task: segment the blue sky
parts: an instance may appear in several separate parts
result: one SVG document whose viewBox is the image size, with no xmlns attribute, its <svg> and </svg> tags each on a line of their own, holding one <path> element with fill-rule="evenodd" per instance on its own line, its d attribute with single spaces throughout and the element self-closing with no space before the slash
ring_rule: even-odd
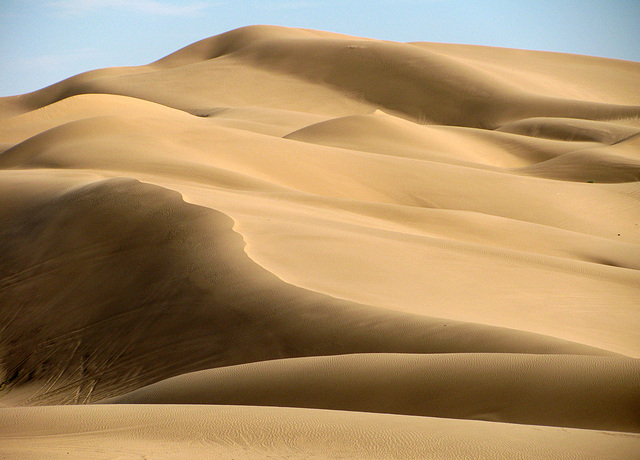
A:
<svg viewBox="0 0 640 460">
<path fill-rule="evenodd" d="M 640 0 L 494 0 L 490 1 L 424 0 L 278 0 L 261 1 L 243 0 L 0 0 L 0 96 L 19 94 L 39 89 L 81 72 L 98 68 L 149 63 L 195 41 L 239 27 L 254 24 L 271 24 L 318 29 L 396 41 L 428 41 L 485 45 L 575 53 L 640 61 Z"/>
</svg>

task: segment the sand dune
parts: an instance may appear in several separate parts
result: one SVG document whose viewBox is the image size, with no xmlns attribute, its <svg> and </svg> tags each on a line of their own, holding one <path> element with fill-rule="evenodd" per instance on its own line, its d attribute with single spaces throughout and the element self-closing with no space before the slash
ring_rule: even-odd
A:
<svg viewBox="0 0 640 460">
<path fill-rule="evenodd" d="M 209 455 L 224 458 L 304 457 L 409 458 L 634 458 L 640 455 L 640 309 L 640 63 L 563 54 L 432 43 L 396 43 L 301 29 L 255 25 L 205 39 L 146 66 L 93 70 L 29 94 L 0 99 L 0 406 L 57 405 L 50 407 L 5 407 L 0 410 L 0 454 L 13 458 L 76 457 Z"/>
<path fill-rule="evenodd" d="M 110 403 L 159 404 L 222 404 L 300 407 L 433 416 L 539 425 L 567 426 L 595 429 L 640 432 L 640 365 L 633 359 L 556 355 L 534 355 L 449 353 L 445 354 L 363 354 L 278 360 L 202 371 L 176 377 L 106 401 Z"/>
<path fill-rule="evenodd" d="M 186 371 L 284 357 L 363 352 L 497 352 L 606 354 L 601 350 L 535 334 L 395 312 L 344 301 L 288 285 L 252 261 L 244 254 L 241 236 L 231 230 L 232 220 L 218 212 L 185 203 L 177 193 L 129 179 L 111 179 L 76 188 L 5 219 L 9 230 L 2 235 L 3 297 L 10 307 L 3 311 L 3 322 L 12 326 L 4 331 L 5 345 L 4 369 L 14 385 L 35 380 L 47 382 L 29 401 L 54 402 L 86 401 Z M 110 331 L 118 331 L 118 340 L 113 341 Z"/>
</svg>

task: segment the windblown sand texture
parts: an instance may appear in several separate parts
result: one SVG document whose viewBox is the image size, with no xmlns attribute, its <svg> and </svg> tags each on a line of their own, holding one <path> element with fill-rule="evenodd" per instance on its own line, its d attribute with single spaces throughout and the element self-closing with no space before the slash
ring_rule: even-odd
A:
<svg viewBox="0 0 640 460">
<path fill-rule="evenodd" d="M 637 459 L 640 451 L 640 63 L 572 55 L 432 43 L 395 43 L 306 30 L 254 25 L 200 41 L 146 66 L 90 71 L 32 93 L 0 100 L 0 406 L 0 458 L 550 458 Z"/>
</svg>

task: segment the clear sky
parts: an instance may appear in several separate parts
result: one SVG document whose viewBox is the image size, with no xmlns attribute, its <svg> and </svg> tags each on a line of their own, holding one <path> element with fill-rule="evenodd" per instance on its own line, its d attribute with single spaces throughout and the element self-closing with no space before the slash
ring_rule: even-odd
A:
<svg viewBox="0 0 640 460">
<path fill-rule="evenodd" d="M 467 0 L 118 0 L 0 0 L 0 96 L 19 94 L 39 89 L 81 72 L 104 67 L 147 64 L 198 40 L 246 25 L 269 24 L 317 29 L 395 41 L 426 41 L 473 44 L 565 52 L 640 61 L 640 0 Z"/>
</svg>

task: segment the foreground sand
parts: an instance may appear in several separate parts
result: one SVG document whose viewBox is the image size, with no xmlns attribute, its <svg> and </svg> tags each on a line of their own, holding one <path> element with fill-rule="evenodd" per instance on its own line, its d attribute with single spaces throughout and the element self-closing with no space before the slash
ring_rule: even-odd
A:
<svg viewBox="0 0 640 460">
<path fill-rule="evenodd" d="M 638 437 L 624 433 L 530 426 L 477 421 L 339 411 L 265 407 L 198 405 L 72 406 L 13 408 L 0 411 L 0 421 L 3 427 L 3 454 L 14 459 L 31 458 L 243 458 L 252 459 L 275 458 L 435 458 L 501 458 L 608 459 L 635 458 L 640 446 Z"/>
<path fill-rule="evenodd" d="M 198 42 L 147 66 L 90 71 L 33 93 L 0 100 L 0 406 L 0 431 L 0 454 L 9 458 L 108 457 L 329 458 L 637 458 L 640 448 L 640 64 L 581 56 L 431 43 L 400 44 L 305 30 L 261 26 L 241 29 Z"/>
</svg>

